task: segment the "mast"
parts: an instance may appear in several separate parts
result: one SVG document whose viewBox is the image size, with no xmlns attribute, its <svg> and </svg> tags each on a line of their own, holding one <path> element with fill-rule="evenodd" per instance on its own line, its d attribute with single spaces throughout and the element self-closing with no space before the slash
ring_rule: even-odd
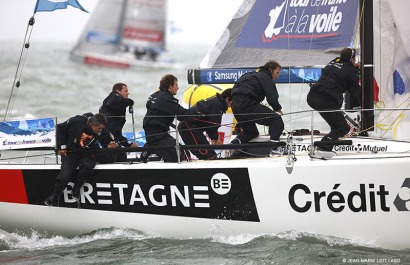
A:
<svg viewBox="0 0 410 265">
<path fill-rule="evenodd" d="M 360 0 L 360 6 L 364 7 L 363 18 L 360 22 L 361 33 L 360 37 L 361 49 L 361 63 L 362 103 L 362 109 L 373 109 L 374 105 L 373 98 L 374 100 L 373 89 L 373 0 Z M 362 111 L 362 131 L 374 130 L 374 110 Z"/>
<path fill-rule="evenodd" d="M 121 47 L 120 46 L 122 42 L 123 33 L 125 22 L 125 18 L 128 4 L 128 0 L 123 0 L 122 3 L 122 7 L 121 11 L 120 20 L 118 27 L 118 32 L 117 30 L 118 38 L 117 49 L 118 51 Z"/>
</svg>

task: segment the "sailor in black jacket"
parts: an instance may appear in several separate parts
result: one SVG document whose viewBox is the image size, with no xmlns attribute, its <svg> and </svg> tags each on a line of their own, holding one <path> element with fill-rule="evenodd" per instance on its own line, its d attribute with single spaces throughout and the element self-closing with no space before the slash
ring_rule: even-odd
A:
<svg viewBox="0 0 410 265">
<path fill-rule="evenodd" d="M 209 143 L 204 133 L 205 132 L 211 140 L 211 143 L 216 145 L 223 144 L 219 139 L 218 128 L 221 126 L 222 114 L 226 112 L 232 101 L 232 97 L 231 95 L 232 89 L 227 89 L 221 93 L 215 96 L 198 102 L 191 108 L 194 112 L 203 114 L 205 116 L 181 122 L 178 127 L 179 133 L 185 144 L 193 145 L 202 144 L 209 144 Z M 216 152 L 213 150 L 189 150 L 199 159 L 204 159 L 204 160 L 216 158 Z"/>
<path fill-rule="evenodd" d="M 355 49 L 349 48 L 344 48 L 341 52 L 340 56 L 329 62 L 323 70 L 320 78 L 316 84 L 312 85 L 307 97 L 307 102 L 309 106 L 318 111 L 338 110 L 342 107 L 343 99 L 343 95 L 347 90 L 350 94 L 351 98 L 351 107 L 360 106 L 360 89 L 357 70 L 354 65 L 356 53 Z M 327 135 L 322 138 L 322 141 L 338 140 L 339 138 L 344 136 L 349 132 L 350 128 L 344 116 L 344 112 L 339 111 L 333 112 L 321 112 L 319 113 L 329 125 L 332 130 Z M 331 151 L 334 147 L 330 145 L 317 149 L 322 149 L 325 151 Z"/>
<path fill-rule="evenodd" d="M 103 114 L 99 114 L 85 113 L 85 114 L 76 116 L 69 119 L 65 122 L 57 125 L 57 136 L 56 138 L 57 152 L 61 157 L 61 173 L 57 176 L 55 188 L 52 194 L 45 200 L 45 204 L 50 206 L 56 203 L 58 198 L 69 182 L 73 179 L 75 170 L 78 166 L 79 168 L 78 173 L 72 190 L 73 198 L 79 200 L 80 190 L 85 181 L 92 175 L 96 162 L 95 154 L 80 152 L 85 149 L 98 148 L 98 143 L 100 135 L 106 124 L 106 119 Z"/>
<path fill-rule="evenodd" d="M 122 135 L 122 130 L 124 125 L 126 121 L 126 107 L 132 108 L 134 102 L 132 99 L 128 98 L 129 94 L 128 89 L 126 84 L 122 83 L 118 83 L 113 86 L 112 91 L 104 100 L 99 112 L 103 114 L 107 117 L 107 126 L 110 132 L 114 135 L 115 139 L 117 139 L 119 144 L 124 147 L 138 147 L 138 144 L 134 143 L 128 142 L 127 138 Z M 122 162 L 127 160 L 125 151 L 124 153 L 120 152 L 117 157 L 117 161 Z"/>
<path fill-rule="evenodd" d="M 176 146 L 176 140 L 169 133 L 169 127 L 172 125 L 176 115 L 179 121 L 182 121 L 190 119 L 196 114 L 193 110 L 183 108 L 178 102 L 178 100 L 173 96 L 176 95 L 179 88 L 178 83 L 178 79 L 169 73 L 161 78 L 160 85 L 160 90 L 151 95 L 148 99 L 146 104 L 147 112 L 143 120 L 143 126 L 145 133 L 147 142 L 147 146 Z M 162 150 L 156 150 L 154 153 L 166 162 L 177 162 L 178 160 L 177 153 L 175 148 L 165 148 Z M 146 162 L 147 153 L 143 152 L 142 157 L 144 162 Z"/>
<path fill-rule="evenodd" d="M 248 142 L 260 134 L 255 123 L 269 127 L 270 140 L 278 141 L 284 128 L 284 124 L 282 118 L 282 107 L 278 101 L 279 95 L 274 80 L 279 77 L 281 67 L 275 60 L 270 60 L 262 66 L 255 72 L 250 72 L 243 75 L 240 78 L 234 85 L 232 93 L 233 99 L 231 107 L 238 124 L 242 130 L 231 143 L 244 143 Z M 265 97 L 271 108 L 261 104 Z"/>
</svg>

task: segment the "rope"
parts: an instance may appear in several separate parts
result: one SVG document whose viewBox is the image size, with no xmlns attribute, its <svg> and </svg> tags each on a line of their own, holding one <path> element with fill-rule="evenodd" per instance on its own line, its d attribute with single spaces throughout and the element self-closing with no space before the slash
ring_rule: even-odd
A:
<svg viewBox="0 0 410 265">
<path fill-rule="evenodd" d="M 28 48 L 30 47 L 29 41 L 31 37 L 33 26 L 35 22 L 34 15 L 30 18 L 30 19 L 26 29 L 26 31 L 21 52 L 12 87 L 9 99 L 7 105 L 4 117 L 4 122 L 10 119 L 12 114 L 16 97 L 17 97 L 18 89 L 20 86 L 21 82 L 20 82 L 28 52 Z"/>
</svg>

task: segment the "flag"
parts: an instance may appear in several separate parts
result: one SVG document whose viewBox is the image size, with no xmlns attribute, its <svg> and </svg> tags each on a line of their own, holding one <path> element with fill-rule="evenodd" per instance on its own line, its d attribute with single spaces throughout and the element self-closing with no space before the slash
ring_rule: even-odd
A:
<svg viewBox="0 0 410 265">
<path fill-rule="evenodd" d="M 394 93 L 401 95 L 406 94 L 406 98 L 410 92 L 410 50 L 409 46 L 410 42 L 409 31 L 410 33 L 410 27 L 408 21 L 408 16 L 407 12 L 403 12 L 403 10 L 408 10 L 410 7 L 410 3 L 407 1 L 401 0 L 399 1 L 391 1 L 390 6 L 393 16 L 395 29 L 396 29 L 393 52 L 392 50 L 388 56 L 394 56 L 393 65 L 393 83 Z"/>
<path fill-rule="evenodd" d="M 85 10 L 77 0 L 37 0 L 37 2 L 35 8 L 34 13 L 38 12 L 47 11 L 53 11 L 57 9 L 66 9 L 69 4 L 73 7 L 80 9 L 85 12 L 90 13 L 86 10 Z"/>
</svg>

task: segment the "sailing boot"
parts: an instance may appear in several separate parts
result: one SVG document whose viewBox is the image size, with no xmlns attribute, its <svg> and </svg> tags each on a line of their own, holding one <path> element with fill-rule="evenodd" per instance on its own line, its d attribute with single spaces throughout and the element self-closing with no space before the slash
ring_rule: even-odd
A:
<svg viewBox="0 0 410 265">
<path fill-rule="evenodd" d="M 64 188 L 59 187 L 59 185 L 56 185 L 53 192 L 44 202 L 44 204 L 48 206 L 52 206 L 57 204 L 58 206 L 58 200 L 60 195 L 64 189 Z"/>
<path fill-rule="evenodd" d="M 242 156 L 241 150 L 239 149 L 229 149 L 228 152 L 230 158 L 238 158 Z M 233 139 L 230 143 L 231 144 L 241 144 L 241 141 L 237 138 Z"/>
<path fill-rule="evenodd" d="M 148 162 L 148 158 L 150 154 L 147 150 L 143 150 L 145 151 L 142 151 L 140 156 L 140 160 L 142 163 L 146 163 Z M 148 146 L 148 144 L 147 142 L 144 146 L 144 147 Z"/>
<path fill-rule="evenodd" d="M 272 147 L 270 151 L 270 157 L 278 157 L 288 155 L 290 152 L 289 148 L 286 144 L 285 146 L 280 146 Z M 280 143 L 279 142 L 278 140 L 272 140 L 271 138 L 270 142 L 276 143 Z"/>
<path fill-rule="evenodd" d="M 53 192 L 44 202 L 44 204 L 48 206 L 52 206 L 56 203 L 57 197 L 57 195 Z"/>
<path fill-rule="evenodd" d="M 330 150 L 323 148 L 319 147 L 315 150 L 314 154 L 314 158 L 318 158 L 326 160 L 328 160 L 335 156 L 336 154 L 336 152 L 332 151 L 328 151 Z"/>
<path fill-rule="evenodd" d="M 148 161 L 149 154 L 148 151 L 143 151 L 140 156 L 141 162 L 143 163 L 147 163 Z"/>
<path fill-rule="evenodd" d="M 290 154 L 289 153 L 289 151 L 287 147 L 285 146 L 279 146 L 281 147 L 276 147 L 271 149 L 270 154 L 271 157 L 278 157 L 286 155 Z"/>
<path fill-rule="evenodd" d="M 81 191 L 80 193 L 81 187 L 79 188 L 78 189 L 75 185 L 72 190 L 72 198 L 78 202 L 79 200 L 80 202 L 80 197 Z"/>
</svg>

